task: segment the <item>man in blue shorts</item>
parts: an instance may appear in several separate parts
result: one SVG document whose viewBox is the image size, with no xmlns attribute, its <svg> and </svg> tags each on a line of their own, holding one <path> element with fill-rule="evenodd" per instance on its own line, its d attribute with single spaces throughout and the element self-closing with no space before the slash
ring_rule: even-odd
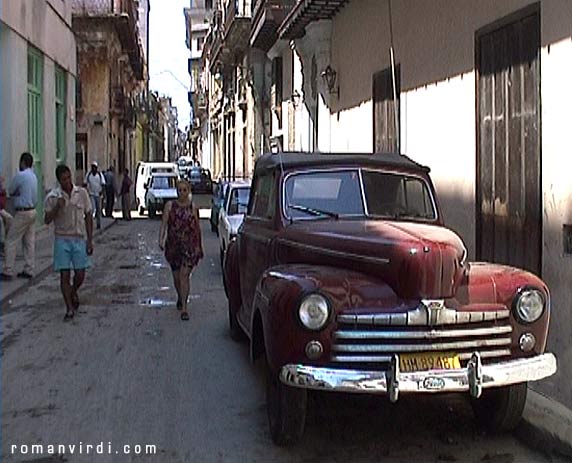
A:
<svg viewBox="0 0 572 463">
<path fill-rule="evenodd" d="M 78 290 L 84 281 L 86 269 L 90 266 L 90 256 L 93 252 L 93 230 L 92 207 L 89 195 L 86 189 L 73 185 L 71 171 L 66 165 L 59 165 L 56 169 L 56 175 L 59 185 L 48 194 L 45 201 L 44 223 L 49 224 L 54 221 L 55 229 L 54 256 L 54 269 L 60 272 L 60 287 L 66 306 L 66 314 L 63 321 L 72 320 L 79 306 Z M 73 284 L 70 280 L 72 268 L 74 271 Z"/>
</svg>

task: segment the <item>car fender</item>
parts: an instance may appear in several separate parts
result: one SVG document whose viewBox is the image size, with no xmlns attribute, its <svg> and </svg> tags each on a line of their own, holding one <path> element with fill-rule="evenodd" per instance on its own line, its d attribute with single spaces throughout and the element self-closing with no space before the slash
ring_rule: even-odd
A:
<svg viewBox="0 0 572 463">
<path fill-rule="evenodd" d="M 325 349 L 321 358 L 311 363 L 324 364 L 329 362 L 332 336 L 337 327 L 336 315 L 344 310 L 367 305 L 370 298 L 373 303 L 385 302 L 389 308 L 398 304 L 398 299 L 391 287 L 382 281 L 354 271 L 347 271 L 332 267 L 301 264 L 278 265 L 266 270 L 258 282 L 254 299 L 249 329 L 251 334 L 251 357 L 254 361 L 264 353 L 271 368 L 276 369 L 287 363 L 308 362 L 304 350 L 309 341 L 319 341 Z M 304 327 L 298 318 L 298 309 L 303 297 L 313 293 L 320 293 L 328 300 L 330 308 L 330 317 L 326 326 L 320 331 L 312 331 Z"/>
</svg>

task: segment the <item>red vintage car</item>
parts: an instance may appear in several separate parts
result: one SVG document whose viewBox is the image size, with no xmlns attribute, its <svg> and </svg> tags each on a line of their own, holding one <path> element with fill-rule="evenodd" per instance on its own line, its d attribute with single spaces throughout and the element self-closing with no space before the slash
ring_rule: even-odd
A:
<svg viewBox="0 0 572 463">
<path fill-rule="evenodd" d="M 271 436 L 278 445 L 293 444 L 303 435 L 308 390 L 341 391 L 352 393 L 385 394 L 395 402 L 401 393 L 467 393 L 479 422 L 495 431 L 511 430 L 518 424 L 526 401 L 527 383 L 553 375 L 557 369 L 555 355 L 545 352 L 550 313 L 549 288 L 536 276 L 523 270 L 495 264 L 467 262 L 467 250 L 459 236 L 444 226 L 429 169 L 400 154 L 317 154 L 285 153 L 264 155 L 257 161 L 247 215 L 236 239 L 229 247 L 224 268 L 224 280 L 229 302 L 230 333 L 234 339 L 249 338 L 251 359 L 264 358 L 267 365 L 267 406 Z"/>
</svg>

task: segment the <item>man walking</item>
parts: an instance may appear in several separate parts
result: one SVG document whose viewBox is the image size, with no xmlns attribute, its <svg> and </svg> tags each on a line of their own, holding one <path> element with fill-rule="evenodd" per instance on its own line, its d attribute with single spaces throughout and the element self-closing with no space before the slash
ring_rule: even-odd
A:
<svg viewBox="0 0 572 463">
<path fill-rule="evenodd" d="M 105 199 L 106 203 L 105 210 L 105 216 L 110 218 L 113 217 L 113 210 L 115 199 L 115 188 L 114 169 L 111 165 L 104 174 L 105 182 Z"/>
<path fill-rule="evenodd" d="M 122 214 L 124 220 L 131 220 L 131 211 L 130 190 L 132 183 L 130 178 L 128 169 L 125 168 L 122 183 L 120 193 L 122 205 Z"/>
<path fill-rule="evenodd" d="M 98 171 L 98 165 L 95 160 L 91 165 L 91 169 L 86 176 L 85 182 L 87 187 L 87 190 L 91 199 L 93 213 L 96 219 L 97 230 L 101 228 L 101 217 L 102 213 L 101 206 L 102 201 L 101 201 L 105 185 L 105 179 L 102 173 Z"/>
<path fill-rule="evenodd" d="M 20 158 L 20 170 L 13 179 L 7 193 L 13 198 L 15 213 L 7 233 L 5 248 L 5 259 L 3 272 L 0 276 L 1 280 L 11 280 L 14 275 L 14 268 L 18 244 L 22 241 L 24 253 L 25 266 L 23 271 L 18 273 L 18 277 L 29 279 L 33 277 L 35 265 L 35 226 L 38 185 L 36 176 L 32 168 L 34 159 L 30 153 L 24 152 Z"/>
<path fill-rule="evenodd" d="M 60 272 L 60 287 L 66 307 L 65 321 L 71 321 L 79 307 L 78 291 L 84 281 L 86 270 L 90 264 L 89 256 L 93 253 L 93 230 L 92 207 L 88 192 L 83 188 L 73 185 L 70 169 L 66 165 L 61 165 L 56 168 L 56 176 L 59 186 L 50 192 L 46 198 L 44 220 L 47 225 L 54 221 L 55 228 L 54 258 L 54 270 Z M 74 271 L 73 284 L 70 280 L 72 268 Z"/>
</svg>

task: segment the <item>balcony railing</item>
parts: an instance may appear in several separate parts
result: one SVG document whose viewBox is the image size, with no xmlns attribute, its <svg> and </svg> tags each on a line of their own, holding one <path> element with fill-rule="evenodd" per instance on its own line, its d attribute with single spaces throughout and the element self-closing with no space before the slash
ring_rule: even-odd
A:
<svg viewBox="0 0 572 463">
<path fill-rule="evenodd" d="M 229 30 L 230 27 L 233 21 L 238 18 L 251 18 L 251 9 L 250 0 L 231 0 L 226 4 L 225 15 L 225 30 Z"/>
<path fill-rule="evenodd" d="M 137 5 L 134 0 L 72 0 L 72 13 L 79 16 L 83 15 L 96 16 L 128 14 L 134 18 L 137 22 L 138 12 Z"/>
<path fill-rule="evenodd" d="M 252 25 L 250 37 L 250 45 L 256 48 L 262 49 L 266 51 L 272 46 L 277 39 L 277 30 L 292 8 L 295 4 L 295 0 L 254 0 L 252 7 Z"/>
</svg>

